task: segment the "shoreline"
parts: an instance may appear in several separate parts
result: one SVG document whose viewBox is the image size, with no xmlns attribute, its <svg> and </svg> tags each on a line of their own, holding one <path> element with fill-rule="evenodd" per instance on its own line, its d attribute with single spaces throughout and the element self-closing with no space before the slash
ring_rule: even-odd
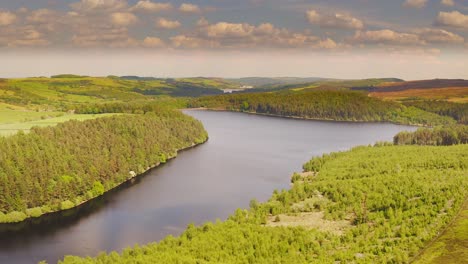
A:
<svg viewBox="0 0 468 264">
<path fill-rule="evenodd" d="M 157 168 L 171 160 L 177 158 L 178 154 L 184 151 L 194 148 L 207 142 L 209 138 L 208 136 L 202 143 L 197 143 L 193 142 L 192 145 L 176 150 L 175 155 L 173 156 L 168 156 L 165 162 L 156 163 L 156 165 L 148 168 L 141 173 L 137 174 L 133 177 L 129 177 L 124 181 L 117 184 L 103 193 L 99 195 L 83 201 L 69 208 L 51 211 L 42 213 L 39 215 L 32 216 L 27 214 L 27 210 L 35 209 L 33 208 L 29 208 L 19 213 L 26 213 L 27 217 L 19 221 L 5 222 L 0 222 L 0 227 L 4 227 L 16 225 L 21 224 L 34 219 L 38 219 L 56 214 L 64 213 L 64 212 L 76 209 L 89 203 L 96 199 L 97 199 L 108 193 L 117 189 L 125 184 L 129 183 L 142 176 L 145 175 L 152 170 Z M 48 205 L 44 205 L 36 208 L 42 208 Z M 10 213 L 5 213 L 6 216 L 13 212 L 8 212 Z"/>
<path fill-rule="evenodd" d="M 228 112 L 243 113 L 253 115 L 267 116 L 274 117 L 292 119 L 301 120 L 320 121 L 331 122 L 354 123 L 373 123 L 380 124 L 384 123 L 398 125 L 405 125 L 410 126 L 421 127 L 432 128 L 433 126 L 426 125 L 422 124 L 402 123 L 395 122 L 389 121 L 376 121 L 354 120 L 356 121 L 348 120 L 337 120 L 329 118 L 315 118 L 295 116 L 288 116 L 273 114 L 265 113 L 251 112 L 236 110 L 230 110 L 213 108 L 200 107 L 196 108 L 189 108 L 179 109 L 180 111 L 189 110 L 214 111 L 212 112 Z"/>
</svg>

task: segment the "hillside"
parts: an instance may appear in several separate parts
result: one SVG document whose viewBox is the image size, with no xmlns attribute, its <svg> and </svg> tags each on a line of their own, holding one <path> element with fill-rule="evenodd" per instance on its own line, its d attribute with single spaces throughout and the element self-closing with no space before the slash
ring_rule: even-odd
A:
<svg viewBox="0 0 468 264">
<path fill-rule="evenodd" d="M 357 90 L 366 90 L 362 87 L 371 87 L 386 83 L 404 81 L 396 78 L 378 78 L 350 80 L 331 79 L 319 78 L 290 78 L 286 77 L 284 78 L 247 78 L 246 84 L 253 86 L 253 88 L 242 91 L 247 93 L 254 92 L 279 91 L 284 90 L 301 90 L 308 89 L 331 90 L 349 89 L 353 88 Z M 259 81 L 258 85 L 253 85 L 258 81 Z"/>
<path fill-rule="evenodd" d="M 188 97 L 223 93 L 222 89 L 228 89 L 238 86 L 223 80 L 214 78 L 157 79 L 153 78 L 122 78 L 110 76 L 108 77 L 93 77 L 70 75 L 58 75 L 51 78 L 40 77 L 36 78 L 10 79 L 0 79 L 0 102 L 16 105 L 50 105 L 56 107 L 77 103 L 91 103 L 111 101 L 122 101 L 143 100 L 157 98 L 163 96 L 170 96 L 177 97 L 186 96 Z"/>
<path fill-rule="evenodd" d="M 253 93 L 229 94 L 213 96 L 200 97 L 189 102 L 189 106 L 194 107 L 204 107 L 209 109 L 220 110 L 241 111 L 262 114 L 311 119 L 346 121 L 383 121 L 407 124 L 434 125 L 452 124 L 456 122 L 450 117 L 446 117 L 411 106 L 407 107 L 395 102 L 383 101 L 375 98 L 369 97 L 364 93 L 360 92 L 346 91 L 327 91 L 310 89 L 296 91 L 292 90 L 279 92 Z"/>
<path fill-rule="evenodd" d="M 264 88 L 264 89 L 273 87 L 278 86 L 301 84 L 309 83 L 324 80 L 327 78 L 311 77 L 307 78 L 293 77 L 243 77 L 245 78 L 230 79 L 226 79 L 232 82 L 237 83 L 243 86 L 251 86 L 254 88 Z"/>
<path fill-rule="evenodd" d="M 363 89 L 369 91 L 371 96 L 389 100 L 400 100 L 398 101 L 409 100 L 433 99 L 457 102 L 468 102 L 468 80 L 446 79 L 436 79 L 432 80 L 426 80 L 392 83 L 387 83 L 372 87 L 354 88 L 355 89 Z"/>
</svg>

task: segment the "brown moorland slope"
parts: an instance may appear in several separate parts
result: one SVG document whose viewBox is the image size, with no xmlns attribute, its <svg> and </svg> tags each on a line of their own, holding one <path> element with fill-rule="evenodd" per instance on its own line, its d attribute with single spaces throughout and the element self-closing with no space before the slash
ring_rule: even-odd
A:
<svg viewBox="0 0 468 264">
<path fill-rule="evenodd" d="M 370 96 L 390 100 L 421 99 L 444 100 L 455 102 L 468 102 L 468 80 L 454 79 L 435 79 L 433 80 L 426 80 L 390 83 L 385 83 L 378 86 L 368 88 L 369 94 Z"/>
</svg>

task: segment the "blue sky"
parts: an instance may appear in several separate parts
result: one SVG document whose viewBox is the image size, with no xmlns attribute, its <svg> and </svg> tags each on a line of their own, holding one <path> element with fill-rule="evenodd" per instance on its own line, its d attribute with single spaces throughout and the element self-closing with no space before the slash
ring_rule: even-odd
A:
<svg viewBox="0 0 468 264">
<path fill-rule="evenodd" d="M 95 54 L 158 54 L 173 54 L 173 58 L 182 55 L 195 59 L 200 54 L 204 54 L 199 62 L 195 60 L 190 63 L 223 63 L 221 53 L 232 54 L 237 57 L 250 56 L 255 52 L 268 58 L 281 54 L 285 63 L 295 56 L 334 61 L 339 56 L 343 69 L 337 74 L 325 70 L 316 74 L 329 77 L 346 73 L 345 69 L 357 61 L 370 62 L 374 60 L 390 61 L 381 65 L 371 72 L 364 72 L 357 77 L 380 75 L 390 75 L 389 70 L 419 67 L 425 69 L 431 64 L 431 69 L 404 74 L 409 78 L 419 78 L 431 74 L 440 73 L 434 77 L 453 76 L 461 68 L 468 72 L 463 64 L 468 55 L 468 0 L 318 0 L 314 1 L 294 0 L 249 0 L 231 1 L 227 0 L 173 1 L 133 0 L 24 0 L 10 1 L 0 0 L 0 53 L 9 55 L 34 57 L 49 54 L 51 59 L 68 53 L 70 58 L 78 52 L 84 56 Z M 172 63 L 172 71 L 159 67 L 158 71 L 168 75 L 209 75 L 209 72 L 195 71 L 179 72 L 175 70 L 180 62 L 165 56 L 167 63 Z M 259 65 L 235 74 L 246 75 L 269 74 L 258 69 Z M 283 75 L 284 69 L 272 67 L 270 75 Z M 26 69 L 16 74 L 32 74 L 38 69 Z M 306 70 L 297 68 L 297 75 L 311 75 Z M 231 75 L 232 69 L 225 68 L 219 75 Z M 339 69 L 338 65 L 330 65 L 331 69 Z M 46 63 L 41 68 L 52 69 Z M 303 64 L 312 67 L 318 66 L 310 64 Z M 85 71 L 78 67 L 75 71 Z"/>
</svg>

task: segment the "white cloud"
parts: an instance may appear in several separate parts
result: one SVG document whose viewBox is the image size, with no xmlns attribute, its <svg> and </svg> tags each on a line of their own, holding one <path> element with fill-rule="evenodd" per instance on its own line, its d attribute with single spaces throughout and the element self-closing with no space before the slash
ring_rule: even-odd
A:
<svg viewBox="0 0 468 264">
<path fill-rule="evenodd" d="M 136 11 L 149 12 L 154 13 L 152 12 L 157 12 L 171 10 L 174 6 L 170 3 L 158 3 L 147 0 L 142 0 L 144 1 L 140 1 L 131 8 L 132 11 Z"/>
<path fill-rule="evenodd" d="M 8 11 L 4 12 L 1 12 L 0 10 L 0 26 L 4 26 L 9 25 L 15 22 L 17 18 L 17 16 L 13 13 Z"/>
<path fill-rule="evenodd" d="M 438 16 L 436 20 L 435 24 L 439 26 L 444 26 L 458 28 L 468 29 L 468 15 L 463 14 L 457 11 L 454 11 L 450 12 L 439 12 Z"/>
<path fill-rule="evenodd" d="M 317 25 L 321 27 L 329 28 L 350 29 L 361 29 L 364 27 L 364 23 L 360 20 L 347 14 L 338 13 L 332 14 L 322 14 L 314 10 L 308 10 L 306 14 L 309 23 Z"/>
<path fill-rule="evenodd" d="M 127 1 L 123 0 L 81 0 L 81 1 L 70 4 L 70 6 L 73 10 L 81 12 L 112 12 L 122 10 L 126 8 L 127 8 Z"/>
<path fill-rule="evenodd" d="M 179 11 L 187 13 L 200 13 L 201 11 L 200 7 L 197 5 L 186 3 L 180 4 Z"/>
<path fill-rule="evenodd" d="M 208 20 L 204 17 L 201 17 L 197 22 L 197 26 L 201 27 L 209 25 L 209 24 Z"/>
<path fill-rule="evenodd" d="M 32 11 L 28 16 L 27 19 L 28 22 L 35 23 L 48 23 L 57 22 L 56 20 L 58 16 L 58 12 L 54 10 L 46 9 L 40 9 Z"/>
<path fill-rule="evenodd" d="M 199 25 L 198 30 L 188 35 L 180 35 L 171 39 L 173 46 L 177 48 L 218 48 L 233 49 L 256 48 L 268 49 L 271 48 L 299 48 L 322 49 L 334 49 L 342 46 L 329 38 L 321 40 L 321 39 L 308 33 L 292 32 L 286 29 L 277 28 L 272 23 L 263 23 L 258 25 L 254 25 L 247 23 L 237 23 L 221 22 L 210 24 L 204 19 Z"/>
<path fill-rule="evenodd" d="M 333 40 L 329 38 L 327 38 L 327 39 L 319 41 L 315 46 L 316 48 L 325 49 L 334 49 L 338 47 L 338 44 Z"/>
<path fill-rule="evenodd" d="M 88 29 L 83 29 L 76 33 L 72 38 L 72 42 L 75 46 L 82 47 L 102 47 L 121 48 L 134 47 L 138 46 L 138 42 L 134 38 L 129 37 L 127 29 L 123 28 L 104 29 L 100 28 L 86 28 Z"/>
<path fill-rule="evenodd" d="M 447 6 L 454 6 L 454 4 L 455 4 L 453 0 L 441 0 L 441 4 Z"/>
<path fill-rule="evenodd" d="M 11 27 L 3 29 L 0 33 L 0 46 L 17 47 L 33 47 L 46 46 L 50 44 L 43 34 L 31 26 L 22 26 L 20 27 Z"/>
<path fill-rule="evenodd" d="M 156 22 L 156 26 L 157 28 L 166 29 L 173 29 L 177 28 L 181 26 L 181 24 L 179 21 L 175 20 L 170 20 L 163 18 L 159 18 Z"/>
<path fill-rule="evenodd" d="M 159 38 L 155 37 L 146 37 L 143 41 L 142 45 L 145 47 L 150 48 L 160 48 L 165 47 L 165 45 L 164 41 Z"/>
<path fill-rule="evenodd" d="M 45 33 L 52 33 L 56 35 L 56 36 L 60 36 L 64 29 L 67 22 L 64 18 L 64 14 L 58 11 L 49 9 L 40 9 L 29 12 L 29 14 L 25 14 L 26 18 L 25 20 L 28 24 Z"/>
<path fill-rule="evenodd" d="M 445 30 L 439 29 L 426 28 L 421 30 L 416 31 L 419 35 L 421 39 L 427 42 L 432 43 L 449 43 L 454 44 L 463 43 L 465 39 L 461 36 L 451 32 Z"/>
<path fill-rule="evenodd" d="M 178 35 L 176 36 L 171 38 L 172 45 L 176 48 L 188 48 L 192 49 L 211 48 L 217 48 L 221 47 L 221 45 L 218 41 L 205 39 L 199 37 L 195 37 L 183 35 Z"/>
<path fill-rule="evenodd" d="M 401 33 L 393 31 L 388 29 L 383 30 L 369 31 L 359 31 L 354 35 L 353 40 L 354 42 L 366 44 L 399 45 L 417 45 L 424 44 L 424 41 L 421 40 L 417 34 Z"/>
<path fill-rule="evenodd" d="M 205 31 L 208 37 L 217 38 L 222 38 L 226 37 L 230 38 L 243 37 L 249 36 L 252 32 L 254 28 L 255 27 L 251 25 L 246 23 L 239 24 L 241 23 L 234 23 L 220 22 L 215 24 L 207 26 L 206 31 Z"/>
<path fill-rule="evenodd" d="M 413 8 L 422 8 L 427 5 L 427 0 L 405 0 L 403 6 Z"/>
<path fill-rule="evenodd" d="M 111 19 L 113 24 L 120 26 L 128 26 L 134 24 L 138 21 L 138 19 L 134 14 L 126 12 L 116 12 L 111 15 Z"/>
</svg>

